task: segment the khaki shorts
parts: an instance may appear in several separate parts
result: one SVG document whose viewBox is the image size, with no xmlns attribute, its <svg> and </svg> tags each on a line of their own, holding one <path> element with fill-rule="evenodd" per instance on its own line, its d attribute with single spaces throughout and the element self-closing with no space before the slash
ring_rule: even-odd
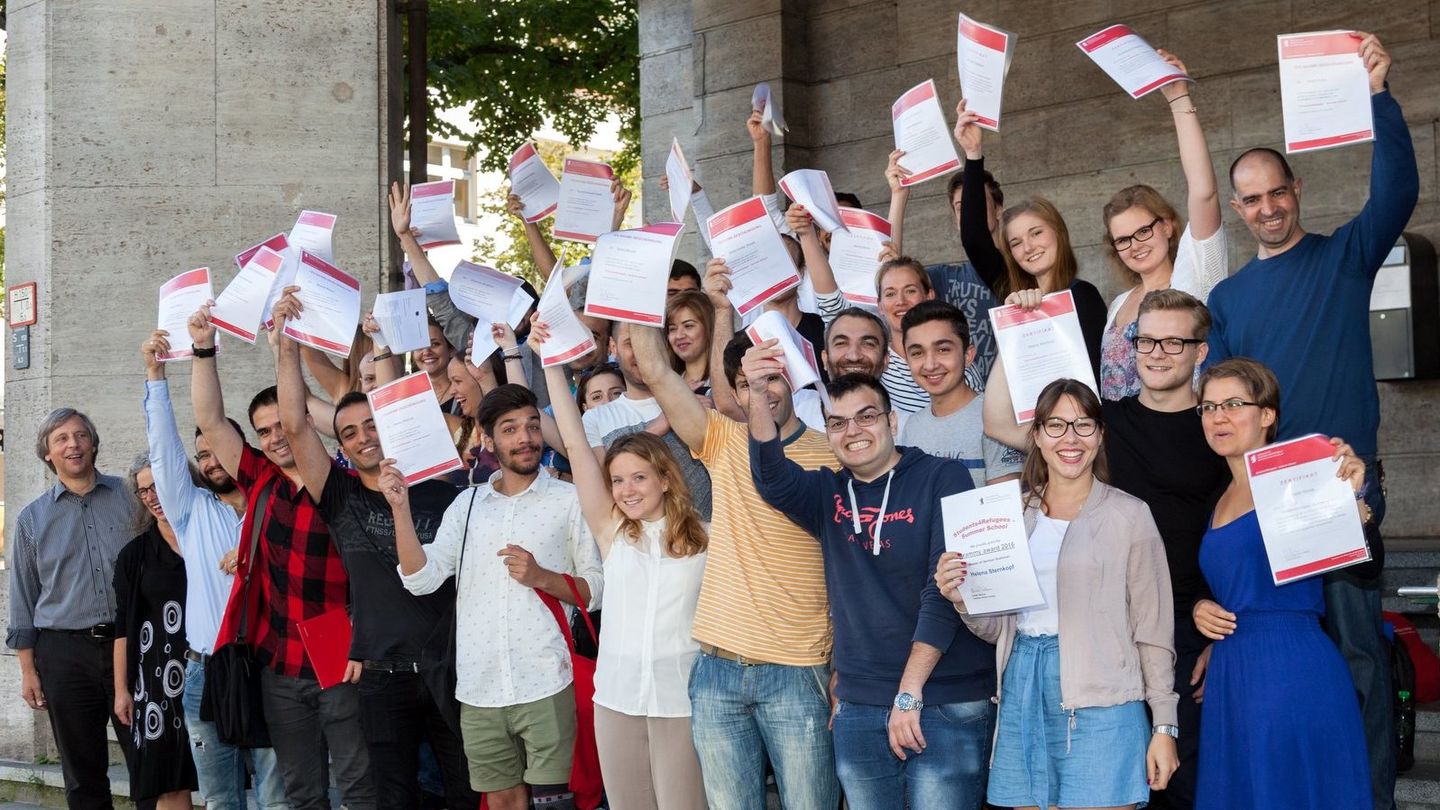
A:
<svg viewBox="0 0 1440 810">
<path fill-rule="evenodd" d="M 469 779 L 472 790 L 485 793 L 501 791 L 520 785 L 566 785 L 570 780 L 576 729 L 576 710 L 572 683 L 559 693 L 533 702 L 498 708 L 484 708 L 461 704 L 460 724 L 463 744 L 469 767 Z"/>
</svg>

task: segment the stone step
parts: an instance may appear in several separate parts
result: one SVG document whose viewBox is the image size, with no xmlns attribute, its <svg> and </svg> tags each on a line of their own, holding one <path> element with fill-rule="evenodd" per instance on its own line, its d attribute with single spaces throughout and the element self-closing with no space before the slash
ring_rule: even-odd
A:
<svg viewBox="0 0 1440 810">
<path fill-rule="evenodd" d="M 1397 778 L 1395 796 L 1398 810 L 1440 810 L 1440 762 L 1432 761 L 1417 761 L 1415 767 Z"/>
</svg>

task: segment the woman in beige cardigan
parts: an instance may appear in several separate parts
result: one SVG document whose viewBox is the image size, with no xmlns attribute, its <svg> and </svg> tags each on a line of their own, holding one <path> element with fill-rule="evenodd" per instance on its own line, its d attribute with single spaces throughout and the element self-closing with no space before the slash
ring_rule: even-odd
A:
<svg viewBox="0 0 1440 810">
<path fill-rule="evenodd" d="M 952 601 L 974 634 L 997 645 L 999 717 L 988 789 L 989 803 L 1016 808 L 1132 808 L 1146 805 L 1150 789 L 1163 789 L 1178 765 L 1171 587 L 1163 547 L 1149 509 L 1142 501 L 1107 485 L 1101 407 L 1091 388 L 1074 380 L 1059 380 L 1046 387 L 1039 398 L 1029 436 L 1029 454 L 1021 483 L 1027 493 L 1024 520 L 1033 562 L 1047 604 L 1012 613 L 969 616 L 959 588 L 967 576 L 967 561 L 956 552 L 942 555 L 936 573 L 937 586 Z"/>
</svg>

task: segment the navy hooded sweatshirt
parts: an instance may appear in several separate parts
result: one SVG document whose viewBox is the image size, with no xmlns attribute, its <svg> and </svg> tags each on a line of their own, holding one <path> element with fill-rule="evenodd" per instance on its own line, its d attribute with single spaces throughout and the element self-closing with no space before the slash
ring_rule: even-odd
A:
<svg viewBox="0 0 1440 810">
<path fill-rule="evenodd" d="M 780 439 L 761 442 L 750 439 L 751 470 L 761 498 L 820 541 L 834 629 L 833 664 L 838 674 L 837 697 L 858 704 L 887 706 L 893 703 L 913 642 L 924 642 L 944 653 L 923 688 L 923 701 L 932 705 L 990 699 L 995 687 L 994 647 L 974 637 L 932 579 L 945 543 L 940 498 L 974 487 L 969 472 L 960 462 L 933 457 L 915 448 L 900 448 L 902 456 L 892 471 L 868 483 L 856 480 L 850 470 L 805 470 L 785 457 Z M 884 523 L 876 522 L 884 503 Z"/>
</svg>

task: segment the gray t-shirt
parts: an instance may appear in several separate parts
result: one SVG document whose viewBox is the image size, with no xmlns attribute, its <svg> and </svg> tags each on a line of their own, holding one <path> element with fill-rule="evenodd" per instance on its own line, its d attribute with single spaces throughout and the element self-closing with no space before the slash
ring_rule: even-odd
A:
<svg viewBox="0 0 1440 810">
<path fill-rule="evenodd" d="M 986 481 L 1021 472 L 1025 461 L 1024 453 L 993 441 L 983 433 L 983 394 L 978 394 L 971 403 L 957 412 L 945 417 L 936 417 L 929 407 L 910 415 L 900 432 L 899 445 L 916 447 L 932 455 L 962 462 L 970 473 L 976 488 L 986 485 Z"/>
</svg>

